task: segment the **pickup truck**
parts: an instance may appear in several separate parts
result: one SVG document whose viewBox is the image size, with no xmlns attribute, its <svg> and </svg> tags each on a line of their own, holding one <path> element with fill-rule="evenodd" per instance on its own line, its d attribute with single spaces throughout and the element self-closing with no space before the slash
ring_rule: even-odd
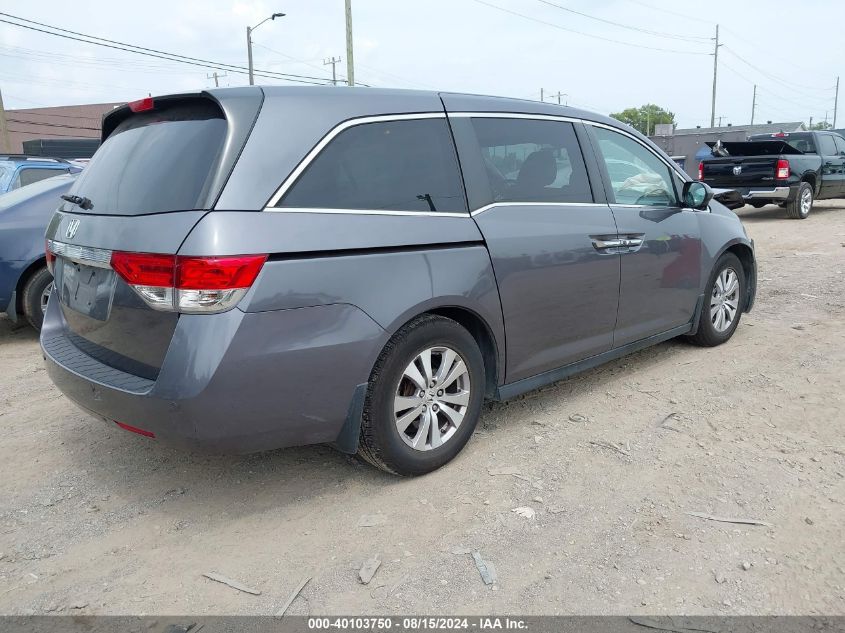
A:
<svg viewBox="0 0 845 633">
<path fill-rule="evenodd" d="M 712 187 L 737 190 L 745 202 L 756 208 L 772 203 L 785 207 L 788 218 L 805 219 L 809 214 L 816 199 L 845 198 L 845 138 L 835 133 L 824 131 L 812 131 L 750 136 L 749 141 L 708 143 L 714 156 L 704 159 L 699 165 L 699 179 Z"/>
</svg>

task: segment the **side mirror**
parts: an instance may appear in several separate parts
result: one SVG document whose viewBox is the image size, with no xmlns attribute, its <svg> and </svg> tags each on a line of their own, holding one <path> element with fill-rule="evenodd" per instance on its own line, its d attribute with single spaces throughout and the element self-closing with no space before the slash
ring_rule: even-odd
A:
<svg viewBox="0 0 845 633">
<path fill-rule="evenodd" d="M 699 181 L 691 181 L 684 184 L 682 196 L 683 198 L 683 203 L 686 207 L 698 210 L 706 210 L 714 195 L 712 188 L 708 185 Z"/>
</svg>

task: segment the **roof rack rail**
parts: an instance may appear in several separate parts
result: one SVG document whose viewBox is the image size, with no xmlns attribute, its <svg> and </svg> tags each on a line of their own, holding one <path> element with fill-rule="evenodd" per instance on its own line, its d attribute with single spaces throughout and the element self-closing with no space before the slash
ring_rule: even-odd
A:
<svg viewBox="0 0 845 633">
<path fill-rule="evenodd" d="M 68 163 L 70 162 L 66 159 L 58 157 L 21 154 L 0 154 L 0 160 L 22 160 L 45 161 L 52 161 L 62 163 Z"/>
</svg>

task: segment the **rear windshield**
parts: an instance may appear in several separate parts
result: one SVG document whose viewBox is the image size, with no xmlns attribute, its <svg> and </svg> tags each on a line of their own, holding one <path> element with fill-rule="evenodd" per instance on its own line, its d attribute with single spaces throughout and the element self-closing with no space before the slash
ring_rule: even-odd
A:
<svg viewBox="0 0 845 633">
<path fill-rule="evenodd" d="M 92 206 L 86 211 L 93 214 L 133 215 L 208 208 L 213 202 L 210 187 L 215 175 L 225 141 L 228 124 L 216 103 L 203 100 L 132 115 L 118 125 L 97 151 L 80 176 L 72 192 L 90 199 Z M 74 207 L 73 212 L 86 212 L 78 207 Z"/>
<path fill-rule="evenodd" d="M 816 151 L 812 133 L 782 133 L 780 134 L 771 134 L 755 135 L 751 136 L 749 140 L 755 141 L 768 140 L 779 140 L 786 143 L 795 149 L 805 153 L 815 153 Z"/>
</svg>

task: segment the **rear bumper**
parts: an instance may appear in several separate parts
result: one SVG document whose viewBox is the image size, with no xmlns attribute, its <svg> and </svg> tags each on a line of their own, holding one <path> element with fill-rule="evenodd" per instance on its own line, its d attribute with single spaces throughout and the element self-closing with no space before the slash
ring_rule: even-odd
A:
<svg viewBox="0 0 845 633">
<path fill-rule="evenodd" d="M 116 370 L 84 354 L 65 336 L 63 318 L 55 296 L 50 302 L 40 337 L 49 376 L 66 396 L 87 411 L 111 423 L 116 421 L 154 433 L 157 440 L 184 446 L 222 452 L 245 453 L 284 447 L 337 441 L 347 419 L 357 385 L 367 382 L 372 365 L 388 337 L 382 328 L 356 307 L 342 304 L 248 314 L 236 309 L 217 315 L 182 315 L 158 377 L 154 382 Z"/>
<path fill-rule="evenodd" d="M 761 200 L 773 200 L 784 201 L 789 199 L 792 191 L 791 187 L 777 187 L 767 190 L 763 189 L 743 188 L 738 189 L 744 200 L 748 201 Z"/>
</svg>

